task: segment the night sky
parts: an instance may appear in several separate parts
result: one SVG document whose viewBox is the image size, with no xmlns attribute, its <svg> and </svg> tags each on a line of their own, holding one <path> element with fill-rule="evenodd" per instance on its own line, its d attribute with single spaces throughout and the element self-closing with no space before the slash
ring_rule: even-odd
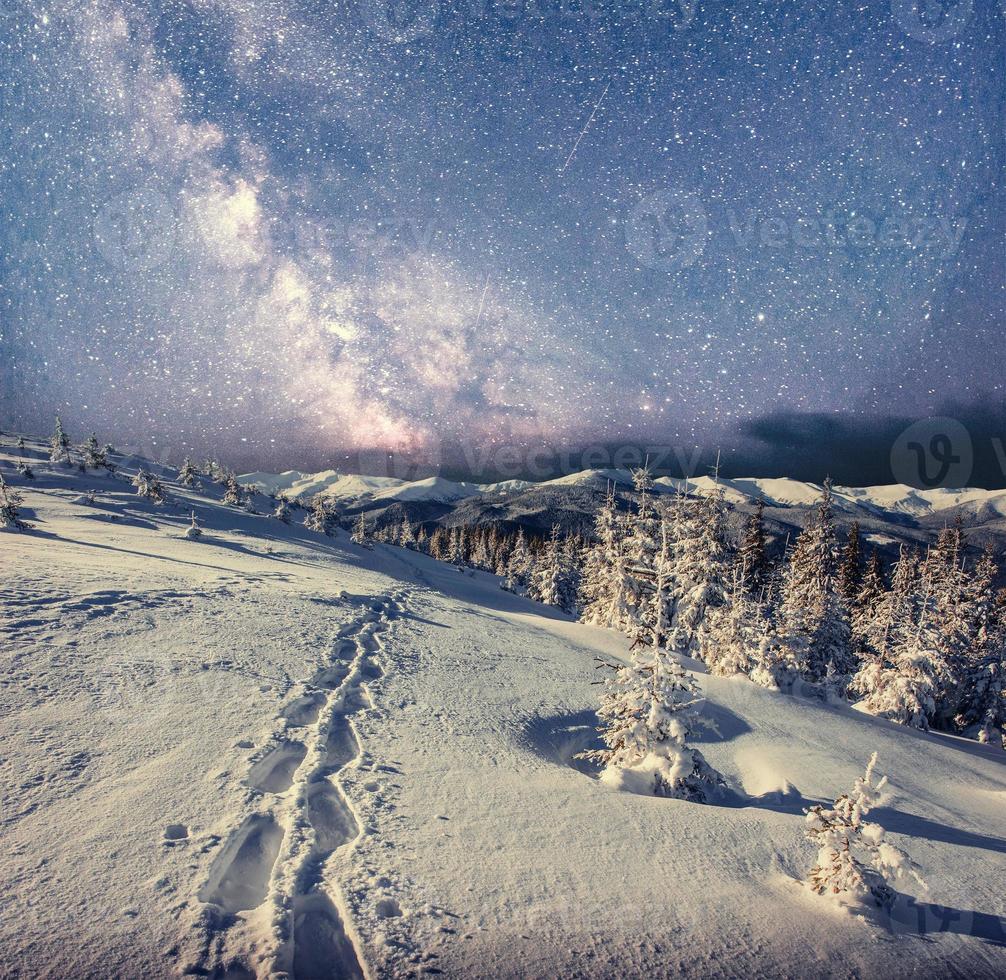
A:
<svg viewBox="0 0 1006 980">
<path fill-rule="evenodd" d="M 90 432 L 163 458 L 212 453 L 244 468 L 338 468 L 348 453 L 388 449 L 438 460 L 514 447 L 642 444 L 734 450 L 733 465 L 755 475 L 784 469 L 809 477 L 823 466 L 851 482 L 879 482 L 877 436 L 934 413 L 996 421 L 1002 403 L 1006 312 L 1004 229 L 1004 6 L 990 2 L 631 2 L 372 0 L 194 0 L 167 2 L 0 0 L 0 426 L 46 432 L 57 410 L 77 437 Z"/>
</svg>

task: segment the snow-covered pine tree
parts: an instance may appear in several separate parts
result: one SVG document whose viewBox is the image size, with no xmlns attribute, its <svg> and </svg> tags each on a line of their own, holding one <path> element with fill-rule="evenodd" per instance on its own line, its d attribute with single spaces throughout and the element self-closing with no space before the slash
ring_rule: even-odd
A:
<svg viewBox="0 0 1006 980">
<path fill-rule="evenodd" d="M 866 660 L 851 682 L 850 689 L 866 695 L 857 705 L 857 709 L 899 723 L 927 731 L 936 718 L 941 696 L 945 688 L 945 669 L 940 647 L 941 631 L 933 619 L 934 608 L 930 593 L 930 583 L 917 577 L 914 584 L 922 586 L 926 590 L 916 602 L 914 595 L 908 609 L 918 606 L 917 618 L 889 631 L 881 653 Z"/>
<path fill-rule="evenodd" d="M 273 517 L 285 524 L 291 523 L 291 511 L 287 500 L 280 496 L 277 500 L 277 504 L 273 513 Z"/>
<path fill-rule="evenodd" d="M 603 725 L 598 729 L 606 748 L 582 753 L 578 756 L 603 764 L 602 781 L 617 788 L 703 803 L 712 799 L 723 784 L 722 777 L 707 764 L 700 751 L 688 746 L 687 739 L 692 730 L 707 724 L 698 712 L 702 699 L 694 680 L 663 646 L 639 644 L 634 648 L 629 664 L 616 666 L 605 684 L 598 715 Z"/>
<path fill-rule="evenodd" d="M 448 538 L 447 549 L 445 560 L 459 568 L 463 566 L 466 561 L 466 542 L 462 527 L 455 526 L 450 529 Z"/>
<path fill-rule="evenodd" d="M 23 454 L 26 449 L 26 444 L 23 436 L 19 436 L 17 442 L 17 448 L 19 452 Z"/>
<path fill-rule="evenodd" d="M 445 528 L 441 525 L 437 525 L 434 529 L 430 537 L 428 551 L 429 555 L 436 560 L 443 561 L 447 553 L 449 538 Z"/>
<path fill-rule="evenodd" d="M 837 553 L 832 505 L 831 481 L 826 479 L 816 516 L 798 537 L 783 573 L 780 612 L 780 635 L 789 648 L 791 661 L 800 666 L 800 673 L 805 680 L 817 684 L 826 682 L 837 693 L 844 693 L 848 677 L 856 667 L 852 654 L 849 614 L 838 588 L 837 573 Z"/>
<path fill-rule="evenodd" d="M 866 564 L 859 591 L 852 606 L 851 624 L 853 645 L 858 659 L 862 660 L 872 654 L 871 637 L 875 637 L 875 626 L 879 611 L 886 589 L 880 556 L 875 549 Z"/>
<path fill-rule="evenodd" d="M 860 901 L 871 900 L 881 907 L 890 908 L 896 896 L 893 885 L 910 878 L 925 889 L 925 884 L 907 854 L 887 841 L 883 827 L 863 819 L 878 802 L 887 777 L 873 782 L 877 755 L 873 753 L 863 776 L 857 779 L 852 792 L 839 797 L 830 809 L 818 804 L 806 810 L 805 836 L 818 850 L 817 860 L 808 877 L 810 888 L 819 894 L 848 895 Z"/>
<path fill-rule="evenodd" d="M 420 524 L 415 536 L 415 548 L 417 551 L 425 553 L 428 549 L 429 537 L 424 525 Z"/>
<path fill-rule="evenodd" d="M 304 524 L 308 529 L 326 535 L 330 535 L 334 532 L 335 521 L 330 502 L 322 494 L 317 494 L 311 500 L 310 506 Z"/>
<path fill-rule="evenodd" d="M 223 498 L 223 503 L 236 507 L 241 507 L 244 503 L 244 496 L 242 487 L 238 482 L 235 474 L 229 473 L 226 479 L 226 489 Z"/>
<path fill-rule="evenodd" d="M 1006 604 L 1003 593 L 996 593 L 995 586 L 998 570 L 993 550 L 987 548 L 976 565 L 967 585 L 968 635 L 971 641 L 957 697 L 957 713 L 955 722 L 962 733 L 981 742 L 1006 748 Z"/>
<path fill-rule="evenodd" d="M 63 427 L 61 417 L 57 414 L 55 418 L 55 425 L 53 434 L 50 440 L 50 462 L 69 465 L 71 461 L 70 450 L 70 440 Z"/>
<path fill-rule="evenodd" d="M 16 470 L 18 474 L 28 480 L 34 480 L 34 472 L 25 461 L 22 459 L 16 463 Z"/>
<path fill-rule="evenodd" d="M 202 530 L 197 522 L 194 510 L 190 511 L 190 524 L 185 533 L 186 538 L 190 540 L 199 540 L 202 536 Z"/>
<path fill-rule="evenodd" d="M 189 457 L 185 457 L 182 465 L 178 472 L 178 480 L 181 485 L 188 487 L 195 487 L 198 482 L 198 475 L 196 470 Z"/>
<path fill-rule="evenodd" d="M 735 564 L 739 567 L 739 580 L 744 583 L 746 589 L 761 602 L 764 598 L 763 594 L 767 585 L 770 572 L 767 551 L 767 545 L 764 524 L 764 501 L 760 498 L 756 501 L 755 512 L 748 517 L 741 542 L 736 554 Z"/>
<path fill-rule="evenodd" d="M 96 470 L 106 468 L 107 464 L 107 458 L 104 451 L 99 445 L 96 435 L 92 433 L 81 447 L 82 459 L 82 465 L 85 470 L 90 469 Z"/>
<path fill-rule="evenodd" d="M 412 525 L 407 518 L 404 518 L 399 531 L 398 540 L 400 547 L 415 550 L 416 546 L 416 540 L 414 531 Z"/>
<path fill-rule="evenodd" d="M 685 502 L 691 513 L 688 519 L 678 525 L 685 530 L 676 536 L 673 564 L 674 587 L 673 618 L 668 644 L 675 652 L 704 659 L 706 655 L 705 624 L 707 613 L 723 603 L 732 558 L 726 537 L 726 506 L 722 488 L 718 483 L 710 495 Z"/>
<path fill-rule="evenodd" d="M 634 637 L 641 632 L 645 634 L 649 627 L 645 620 L 650 605 L 648 598 L 652 590 L 655 556 L 658 550 L 660 530 L 658 517 L 650 495 L 653 485 L 652 475 L 646 466 L 633 471 L 633 480 L 638 499 L 636 511 L 628 513 L 621 522 L 623 533 L 621 549 L 622 559 L 621 574 L 624 580 L 624 590 L 617 603 L 626 610 L 625 623 L 621 628 Z"/>
<path fill-rule="evenodd" d="M 20 510 L 23 504 L 23 495 L 5 482 L 2 474 L 0 474 L 0 528 L 15 530 L 26 530 L 32 526 L 20 517 Z"/>
<path fill-rule="evenodd" d="M 353 543 L 366 548 L 372 548 L 368 528 L 364 514 L 361 512 L 358 517 L 351 535 L 351 540 Z"/>
<path fill-rule="evenodd" d="M 581 621 L 593 625 L 627 631 L 634 614 L 627 602 L 629 591 L 629 577 L 623 543 L 624 526 L 616 506 L 614 488 L 610 483 L 605 502 L 595 516 L 594 540 L 588 547 L 581 580 L 579 603 L 582 609 Z"/>
<path fill-rule="evenodd" d="M 562 542 L 562 557 L 565 579 L 564 587 L 567 596 L 566 603 L 563 608 L 569 613 L 579 617 L 580 611 L 579 599 L 582 577 L 582 569 L 586 551 L 584 539 L 577 535 L 567 534 Z"/>
<path fill-rule="evenodd" d="M 869 649 L 880 657 L 888 657 L 891 651 L 907 641 L 917 619 L 919 593 L 918 589 L 919 563 L 916 553 L 903 544 L 892 574 L 890 589 L 883 592 L 876 604 L 874 615 L 863 620 L 863 631 Z"/>
<path fill-rule="evenodd" d="M 743 578 L 744 562 L 736 562 L 732 570 L 730 583 L 724 594 L 724 602 L 708 611 L 703 638 L 703 658 L 712 674 L 722 676 L 741 674 L 750 675 L 762 657 L 762 645 L 767 637 L 768 627 L 760 604 Z"/>
<path fill-rule="evenodd" d="M 523 528 L 519 528 L 507 562 L 506 575 L 502 587 L 507 591 L 520 595 L 526 594 L 532 572 L 532 557 Z"/>
<path fill-rule="evenodd" d="M 863 575 L 861 556 L 861 532 L 859 522 L 855 520 L 850 528 L 847 542 L 842 555 L 838 587 L 847 607 L 850 611 L 855 607 L 861 590 Z"/>
<path fill-rule="evenodd" d="M 959 514 L 953 525 L 944 528 L 922 566 L 921 585 L 925 593 L 927 617 L 934 639 L 931 669 L 937 681 L 936 706 L 931 723 L 940 728 L 951 729 L 959 708 L 957 701 L 960 684 L 971 652 L 973 619 L 972 607 L 974 596 L 970 591 L 964 551 L 964 535 Z"/>
<path fill-rule="evenodd" d="M 534 560 L 527 589 L 527 596 L 536 601 L 571 612 L 576 602 L 575 590 L 572 583 L 566 548 L 560 534 L 560 529 L 558 524 L 554 525 L 542 551 Z"/>
<path fill-rule="evenodd" d="M 145 469 L 139 469 L 132 483 L 138 495 L 158 504 L 163 503 L 165 499 L 163 489 L 158 478 Z"/>
</svg>

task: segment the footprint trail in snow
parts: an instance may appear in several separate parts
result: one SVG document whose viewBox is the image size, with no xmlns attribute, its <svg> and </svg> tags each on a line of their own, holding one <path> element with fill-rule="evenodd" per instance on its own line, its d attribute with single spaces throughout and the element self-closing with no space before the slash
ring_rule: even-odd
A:
<svg viewBox="0 0 1006 980">
<path fill-rule="evenodd" d="M 404 591 L 392 595 L 375 598 L 364 613 L 338 632 L 331 661 L 317 670 L 300 694 L 280 709 L 279 718 L 286 724 L 287 736 L 274 742 L 250 768 L 244 783 L 262 797 L 265 808 L 246 817 L 222 849 L 197 897 L 220 910 L 229 929 L 240 913 L 255 912 L 271 899 L 277 934 L 283 937 L 274 955 L 274 968 L 297 980 L 319 977 L 365 977 L 364 963 L 338 887 L 324 876 L 326 864 L 335 853 L 353 846 L 363 829 L 338 780 L 341 772 L 358 761 L 363 751 L 351 717 L 372 706 L 366 684 L 384 674 L 376 658 L 382 649 L 382 635 L 390 621 L 403 612 Z M 230 968 L 248 969 L 231 957 Z"/>
</svg>

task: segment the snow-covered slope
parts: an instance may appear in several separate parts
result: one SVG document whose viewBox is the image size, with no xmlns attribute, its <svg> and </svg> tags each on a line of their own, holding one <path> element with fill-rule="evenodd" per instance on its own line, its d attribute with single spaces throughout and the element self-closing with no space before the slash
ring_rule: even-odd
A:
<svg viewBox="0 0 1006 980">
<path fill-rule="evenodd" d="M 291 470 L 280 474 L 272 474 L 257 472 L 240 475 L 237 480 L 244 485 L 255 487 L 264 493 L 282 493 L 290 499 L 306 498 L 319 494 L 336 498 L 350 500 L 406 485 L 406 481 L 397 478 L 348 474 L 341 474 L 331 469 L 314 474 L 306 474 Z"/>
<path fill-rule="evenodd" d="M 378 491 L 373 495 L 375 501 L 383 502 L 398 501 L 423 501 L 449 503 L 482 494 L 486 490 L 478 484 L 455 482 L 438 476 L 403 484 Z"/>
<path fill-rule="evenodd" d="M 491 576 L 463 573 L 414 553 L 380 546 L 373 552 L 221 505 L 218 487 L 167 487 L 169 502 L 158 507 L 137 498 L 126 481 L 37 466 L 33 484 L 16 476 L 10 442 L 0 439 L 0 473 L 25 492 L 30 533 L 0 532 L 0 792 L 2 796 L 0 974 L 69 977 L 270 976 L 477 977 L 1002 976 L 1006 971 L 1006 767 L 1002 753 L 964 740 L 909 731 L 858 713 L 768 692 L 745 681 L 700 677 L 717 730 L 701 747 L 732 787 L 719 806 L 704 806 L 611 791 L 573 756 L 595 737 L 596 657 L 625 657 L 628 641 L 502 592 Z M 900 899 L 892 918 L 867 921 L 842 913 L 798 883 L 816 857 L 803 839 L 801 807 L 846 791 L 874 749 L 893 787 L 874 816 L 920 864 L 930 894 Z M 205 529 L 200 541 L 183 536 L 191 509 Z"/>
</svg>

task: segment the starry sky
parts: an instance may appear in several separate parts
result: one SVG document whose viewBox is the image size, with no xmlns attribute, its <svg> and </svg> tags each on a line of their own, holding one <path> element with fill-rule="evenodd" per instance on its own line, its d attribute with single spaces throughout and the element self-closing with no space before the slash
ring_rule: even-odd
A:
<svg viewBox="0 0 1006 980">
<path fill-rule="evenodd" d="M 763 473 L 784 444 L 795 459 L 856 479 L 859 456 L 887 452 L 869 440 L 929 414 L 994 417 L 1002 404 L 1006 309 L 1003 193 L 1006 7 L 990 0 L 805 3 L 688 0 L 0 0 L 0 425 L 47 432 L 58 410 L 76 435 L 91 431 L 159 458 L 215 454 L 241 467 L 317 469 L 392 451 L 410 459 L 479 461 L 504 448 L 647 445 L 726 452 L 735 469 Z"/>
</svg>

